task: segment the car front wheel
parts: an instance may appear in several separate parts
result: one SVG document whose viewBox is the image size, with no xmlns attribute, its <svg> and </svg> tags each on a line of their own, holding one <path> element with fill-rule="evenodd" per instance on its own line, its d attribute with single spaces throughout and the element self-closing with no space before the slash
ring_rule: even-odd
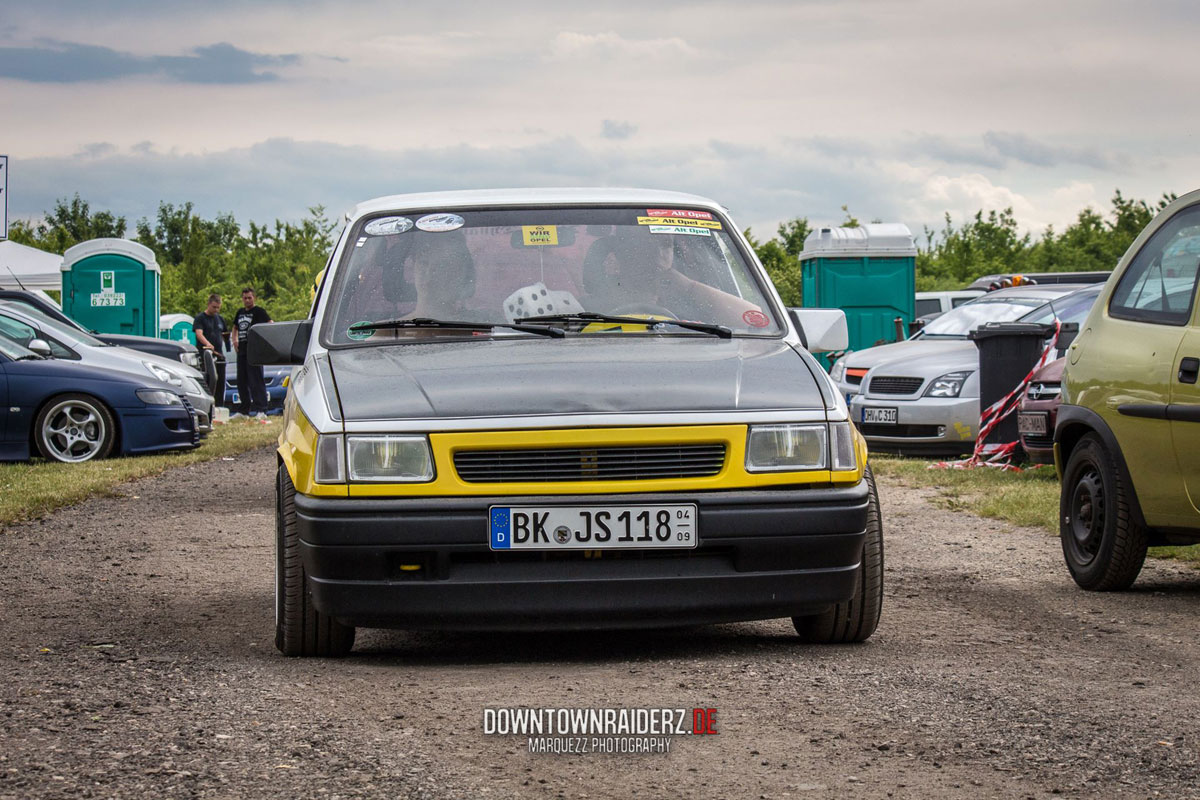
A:
<svg viewBox="0 0 1200 800">
<path fill-rule="evenodd" d="M 112 451 L 116 437 L 116 427 L 112 413 L 97 398 L 81 394 L 66 394 L 51 399 L 42 409 L 35 420 L 35 439 L 38 450 L 45 458 L 70 463 L 78 463 L 107 457 Z"/>
<path fill-rule="evenodd" d="M 352 649 L 356 628 L 344 625 L 318 611 L 312 604 L 305 570 L 302 562 L 294 501 L 295 489 L 287 469 L 281 465 L 278 470 L 277 489 L 276 596 L 276 648 L 285 655 L 333 657 L 346 655 Z"/>
<path fill-rule="evenodd" d="M 1108 449 L 1096 434 L 1088 434 L 1081 439 L 1072 452 L 1065 468 L 1060 497 L 1060 537 L 1067 566 L 1074 580 L 1081 588 L 1097 591 L 1122 590 L 1132 585 L 1143 565 L 1147 550 L 1148 538 L 1146 530 L 1136 519 L 1131 507 L 1131 489 L 1122 478 Z"/>
</svg>

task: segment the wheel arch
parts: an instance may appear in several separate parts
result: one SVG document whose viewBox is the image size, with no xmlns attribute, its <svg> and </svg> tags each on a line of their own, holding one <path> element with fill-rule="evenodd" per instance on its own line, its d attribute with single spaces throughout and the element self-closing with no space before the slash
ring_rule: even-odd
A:
<svg viewBox="0 0 1200 800">
<path fill-rule="evenodd" d="M 1136 486 L 1126 463 L 1122 449 L 1117 438 L 1103 418 L 1093 411 L 1084 407 L 1064 404 L 1059 409 L 1055 427 L 1054 440 L 1059 453 L 1059 459 L 1065 478 L 1065 469 L 1072 453 L 1082 438 L 1090 433 L 1097 434 L 1113 458 L 1115 466 L 1124 484 L 1130 488 L 1131 509 L 1138 523 L 1145 526 L 1145 520 L 1137 494 Z"/>
</svg>

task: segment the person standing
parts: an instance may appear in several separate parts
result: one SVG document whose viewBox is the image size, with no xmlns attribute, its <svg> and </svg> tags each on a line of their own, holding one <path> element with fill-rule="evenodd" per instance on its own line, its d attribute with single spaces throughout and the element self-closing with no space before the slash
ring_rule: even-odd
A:
<svg viewBox="0 0 1200 800">
<path fill-rule="evenodd" d="M 251 365 L 248 360 L 248 336 L 250 328 L 255 325 L 272 321 L 266 311 L 255 304 L 256 297 L 253 287 L 245 287 L 242 292 L 243 308 L 239 309 L 234 319 L 236 334 L 233 338 L 233 344 L 236 355 L 236 370 L 239 401 L 234 416 L 255 414 L 258 419 L 265 420 L 268 401 L 262 366 Z"/>
<path fill-rule="evenodd" d="M 193 323 L 193 329 L 199 349 L 212 352 L 217 375 L 216 385 L 210 388 L 214 396 L 214 406 L 224 407 L 227 363 L 225 357 L 225 349 L 229 346 L 230 332 L 226 321 L 219 312 L 222 304 L 221 296 L 212 293 L 208 298 L 206 309 L 196 316 Z"/>
</svg>

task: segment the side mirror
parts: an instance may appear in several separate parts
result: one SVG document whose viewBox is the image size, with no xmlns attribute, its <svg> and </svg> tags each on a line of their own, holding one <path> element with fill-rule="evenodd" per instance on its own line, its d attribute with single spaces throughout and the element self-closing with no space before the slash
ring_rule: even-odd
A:
<svg viewBox="0 0 1200 800">
<path fill-rule="evenodd" d="M 808 351 L 813 353 L 832 352 L 846 350 L 849 345 L 848 328 L 845 313 L 839 309 L 789 308 L 789 317 L 800 333 L 802 343 Z"/>
<path fill-rule="evenodd" d="M 38 355 L 45 357 L 51 357 L 52 351 L 48 343 L 44 339 L 34 338 L 26 346 L 26 348 Z"/>
<path fill-rule="evenodd" d="M 248 361 L 254 365 L 296 365 L 303 364 L 307 353 L 313 322 L 312 318 L 303 320 L 257 324 L 250 328 L 247 345 Z"/>
</svg>

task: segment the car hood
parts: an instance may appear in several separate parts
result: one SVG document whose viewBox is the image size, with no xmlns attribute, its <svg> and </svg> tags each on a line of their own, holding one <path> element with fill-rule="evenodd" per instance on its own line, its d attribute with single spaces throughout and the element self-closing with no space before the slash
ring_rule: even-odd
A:
<svg viewBox="0 0 1200 800">
<path fill-rule="evenodd" d="M 950 372 L 969 370 L 977 370 L 979 365 L 979 352 L 972 342 L 966 342 L 970 347 L 946 348 L 926 348 L 884 360 L 873 367 L 869 375 L 873 377 L 882 375 L 935 378 Z"/>
<path fill-rule="evenodd" d="M 10 376 L 20 375 L 35 377 L 39 379 L 60 379 L 80 381 L 99 381 L 116 384 L 125 384 L 135 388 L 164 389 L 178 393 L 178 389 L 156 379 L 149 374 L 141 374 L 126 370 L 119 370 L 85 364 L 78 361 L 57 359 L 49 359 L 10 361 L 5 363 L 4 373 Z"/>
<path fill-rule="evenodd" d="M 971 340 L 945 339 L 915 339 L 869 348 L 852 353 L 846 360 L 846 368 L 870 369 L 895 361 L 926 357 L 941 358 L 953 358 L 961 351 L 975 353 L 977 358 L 978 349 Z"/>
<path fill-rule="evenodd" d="M 1066 358 L 1060 358 L 1049 362 L 1042 367 L 1032 376 L 1031 383 L 1060 383 L 1066 363 Z"/>
<path fill-rule="evenodd" d="M 634 336 L 574 337 L 558 340 L 522 338 L 428 344 L 376 345 L 330 351 L 329 362 L 345 420 L 538 415 L 588 413 L 687 412 L 824 408 L 822 393 L 802 356 L 781 340 L 675 337 L 662 339 Z"/>
</svg>

